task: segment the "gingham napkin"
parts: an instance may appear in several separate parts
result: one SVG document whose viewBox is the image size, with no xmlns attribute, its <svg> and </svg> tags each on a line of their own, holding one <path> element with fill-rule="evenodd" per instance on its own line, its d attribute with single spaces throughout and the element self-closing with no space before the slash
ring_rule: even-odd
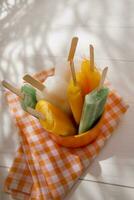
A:
<svg viewBox="0 0 134 200">
<path fill-rule="evenodd" d="M 16 157 L 10 170 L 7 178 L 5 182 L 5 191 L 12 195 L 13 198 L 23 200 L 31 199 L 32 200 L 59 200 L 63 199 L 70 190 L 86 168 L 88 167 L 92 159 L 96 157 L 99 152 L 108 138 L 112 135 L 112 132 L 115 128 L 118 123 L 120 118 L 123 113 L 125 113 L 128 107 L 123 101 L 122 98 L 111 89 L 109 97 L 108 96 L 107 107 L 108 109 L 105 118 L 104 123 L 100 130 L 100 134 L 94 142 L 86 147 L 73 149 L 65 148 L 58 145 L 50 138 L 48 133 L 42 128 L 38 120 L 32 116 L 22 110 L 18 97 L 11 92 L 7 92 L 7 98 L 10 110 L 18 128 L 19 128 L 19 134 L 21 139 L 21 143 L 17 153 Z M 43 71 L 35 76 L 42 82 L 46 77 L 46 72 Z"/>
</svg>

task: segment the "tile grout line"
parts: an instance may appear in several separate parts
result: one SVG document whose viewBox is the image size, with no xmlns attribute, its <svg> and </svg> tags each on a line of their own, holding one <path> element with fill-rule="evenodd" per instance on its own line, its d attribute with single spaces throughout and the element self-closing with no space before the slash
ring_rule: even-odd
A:
<svg viewBox="0 0 134 200">
<path fill-rule="evenodd" d="M 80 178 L 79 180 L 89 182 L 97 183 L 107 185 L 116 186 L 126 188 L 134 189 L 134 186 L 129 186 L 125 185 L 127 186 L 118 184 L 111 183 L 100 181 L 89 180 Z"/>
<path fill-rule="evenodd" d="M 97 58 L 96 56 L 96 61 L 106 61 L 104 60 L 119 62 L 132 62 L 133 64 L 134 60 L 133 59 L 129 59 L 115 58 Z M 63 58 L 63 59 L 67 57 L 65 55 L 61 56 L 63 55 L 55 55 L 51 56 L 44 54 L 34 54 L 30 56 L 25 56 L 26 59 L 32 59 L 33 56 L 38 56 L 36 57 L 41 56 L 48 58 L 46 59 L 55 58 L 56 59 Z M 76 55 L 76 60 L 79 59 L 83 58 L 82 57 L 82 56 L 83 55 L 80 54 Z M 87 56 L 86 54 L 85 56 Z"/>
<path fill-rule="evenodd" d="M 98 183 L 100 184 L 113 186 L 125 188 L 134 189 L 134 186 L 120 185 L 121 184 L 111 183 L 101 181 L 89 180 L 81 178 L 78 179 L 78 180 L 87 182 Z M 8 169 L 11 167 L 3 166 L 0 165 L 0 168 L 4 168 Z"/>
<path fill-rule="evenodd" d="M 119 62 L 132 62 L 133 64 L 134 60 L 132 59 L 128 59 L 114 58 L 97 58 L 96 56 L 96 61 L 106 61 L 104 60 Z M 28 59 L 32 58 L 32 56 L 37 56 L 37 57 L 41 55 L 47 58 L 48 59 L 53 58 L 57 59 L 55 58 L 63 58 L 64 60 L 65 56 L 64 55 L 62 56 L 59 55 L 58 57 L 58 55 L 52 56 L 47 55 L 43 54 L 34 54 L 36 55 L 26 56 L 24 57 Z M 76 59 L 82 58 L 81 57 L 81 53 L 80 55 L 76 55 Z"/>
</svg>

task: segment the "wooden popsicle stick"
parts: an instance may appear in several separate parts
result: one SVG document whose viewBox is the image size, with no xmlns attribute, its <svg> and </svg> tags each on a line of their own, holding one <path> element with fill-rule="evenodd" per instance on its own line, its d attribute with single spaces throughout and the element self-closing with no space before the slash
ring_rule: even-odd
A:
<svg viewBox="0 0 134 200">
<path fill-rule="evenodd" d="M 47 76 L 53 76 L 55 72 L 55 68 L 50 68 L 52 69 L 48 69 L 47 72 Z"/>
<path fill-rule="evenodd" d="M 23 81 L 24 80 L 39 90 L 42 91 L 45 89 L 45 86 L 40 82 L 28 74 L 27 74 L 23 77 Z"/>
<path fill-rule="evenodd" d="M 55 67 L 51 68 L 45 71 L 44 75 L 44 79 L 45 79 L 50 76 L 54 76 L 55 72 L 55 68 L 53 68 Z"/>
<path fill-rule="evenodd" d="M 77 85 L 77 83 L 75 71 L 74 62 L 72 61 L 70 61 L 70 65 L 72 76 L 73 81 L 74 85 Z"/>
<path fill-rule="evenodd" d="M 21 93 L 20 89 L 16 88 L 9 83 L 4 80 L 1 82 L 2 85 L 9 90 L 14 93 L 18 96 L 23 99 L 24 98 L 24 94 L 22 93 Z"/>
<path fill-rule="evenodd" d="M 74 58 L 74 56 L 76 49 L 78 41 L 78 37 L 73 37 L 72 40 L 70 50 L 69 49 L 68 61 L 72 61 Z"/>
<path fill-rule="evenodd" d="M 68 60 L 70 62 L 70 66 L 73 80 L 74 85 L 76 85 L 77 84 L 75 71 L 73 59 L 74 59 L 74 56 L 76 49 L 78 41 L 78 37 L 73 37 L 72 39 L 71 46 L 69 51 Z"/>
<path fill-rule="evenodd" d="M 91 71 L 94 71 L 94 49 L 93 45 L 90 45 L 90 67 Z"/>
<path fill-rule="evenodd" d="M 39 119 L 46 120 L 45 116 L 41 113 L 30 107 L 27 107 L 27 112 L 33 116 Z"/>
<path fill-rule="evenodd" d="M 107 75 L 108 67 L 105 67 L 102 72 L 102 74 L 100 82 L 97 90 L 99 91 L 102 87 L 103 87 L 106 76 Z"/>
</svg>

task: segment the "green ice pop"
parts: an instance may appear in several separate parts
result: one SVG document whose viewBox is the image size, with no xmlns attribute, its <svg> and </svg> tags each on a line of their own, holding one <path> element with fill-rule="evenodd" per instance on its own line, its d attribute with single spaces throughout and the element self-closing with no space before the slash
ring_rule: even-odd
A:
<svg viewBox="0 0 134 200">
<path fill-rule="evenodd" d="M 97 121 L 102 114 L 104 110 L 104 108 L 107 98 L 109 90 L 108 88 L 104 88 L 104 87 L 99 90 L 100 91 L 96 90 L 92 91 L 92 92 L 87 95 L 86 95 L 84 104 L 81 119 L 79 129 L 79 134 L 80 134 L 87 131 L 91 128 L 95 121 Z"/>
<path fill-rule="evenodd" d="M 13 86 L 9 83 L 6 81 L 4 80 L 1 82 L 3 86 L 15 94 L 20 97 L 21 101 L 22 108 L 26 111 L 27 111 L 27 107 L 34 108 L 35 108 L 37 102 L 36 97 L 36 90 L 31 86 L 27 84 L 26 84 L 19 89 Z"/>
<path fill-rule="evenodd" d="M 31 86 L 27 84 L 25 84 L 25 85 L 21 87 L 21 91 L 23 95 L 24 93 L 24 97 L 25 98 L 21 99 L 21 105 L 22 107 L 26 112 L 27 108 L 28 107 L 35 108 L 37 102 L 36 97 L 36 90 Z"/>
</svg>

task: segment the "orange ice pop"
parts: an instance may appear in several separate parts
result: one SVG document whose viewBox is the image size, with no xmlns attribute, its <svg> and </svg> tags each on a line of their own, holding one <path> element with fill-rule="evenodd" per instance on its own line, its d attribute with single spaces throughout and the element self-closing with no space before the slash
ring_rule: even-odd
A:
<svg viewBox="0 0 134 200">
<path fill-rule="evenodd" d="M 77 73 L 77 78 L 80 85 L 85 96 L 87 94 L 96 88 L 99 84 L 101 77 L 100 71 L 95 67 L 94 62 L 94 49 L 92 45 L 90 45 L 90 60 L 86 59 L 83 60 L 81 64 L 81 68 L 80 72 Z"/>
</svg>

